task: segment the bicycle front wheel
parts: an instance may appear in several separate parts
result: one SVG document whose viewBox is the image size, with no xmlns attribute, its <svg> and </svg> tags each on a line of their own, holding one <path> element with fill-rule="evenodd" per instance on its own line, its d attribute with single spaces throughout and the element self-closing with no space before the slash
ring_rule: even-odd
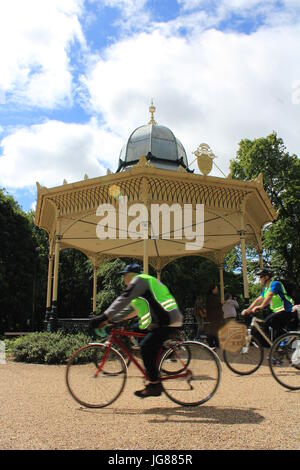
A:
<svg viewBox="0 0 300 470">
<path fill-rule="evenodd" d="M 112 347 L 108 350 L 106 344 L 90 344 L 81 348 L 73 353 L 68 362 L 66 370 L 66 383 L 69 391 L 72 396 L 77 402 L 86 407 L 93 408 L 100 408 L 105 407 L 111 404 L 119 397 L 123 390 L 126 382 L 127 374 L 127 368 L 124 359 L 120 353 Z"/>
<path fill-rule="evenodd" d="M 300 332 L 289 332 L 276 339 L 272 346 L 269 357 L 269 364 L 271 372 L 276 381 L 285 388 L 292 390 L 300 390 Z"/>
<path fill-rule="evenodd" d="M 261 365 L 263 361 L 264 353 L 263 347 L 260 341 L 256 338 L 252 337 L 248 345 L 246 341 L 246 337 L 242 338 L 241 337 L 240 333 L 235 333 L 229 337 L 225 344 L 223 352 L 223 358 L 228 368 L 235 373 L 239 375 L 249 375 L 255 372 Z"/>
<path fill-rule="evenodd" d="M 162 382 L 162 386 L 167 396 L 174 402 L 183 406 L 197 406 L 201 405 L 213 397 L 217 390 L 220 382 L 221 372 L 221 367 L 219 358 L 209 347 L 202 343 L 193 341 L 186 341 L 181 344 L 182 354 L 186 354 L 186 351 L 189 351 L 189 362 L 187 367 L 180 374 L 186 374 L 186 376 L 177 377 L 178 371 L 178 363 L 175 367 L 174 375 L 169 375 L 170 365 L 167 360 L 173 352 L 172 348 L 165 353 L 162 358 L 160 364 L 159 369 Z M 168 370 L 167 374 L 162 371 Z"/>
</svg>

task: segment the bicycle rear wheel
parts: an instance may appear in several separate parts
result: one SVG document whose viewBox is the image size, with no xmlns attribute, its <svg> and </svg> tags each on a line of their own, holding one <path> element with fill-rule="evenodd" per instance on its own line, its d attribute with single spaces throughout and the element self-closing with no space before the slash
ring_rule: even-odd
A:
<svg viewBox="0 0 300 470">
<path fill-rule="evenodd" d="M 181 377 L 175 378 L 178 372 L 174 372 L 175 377 L 172 376 L 163 372 L 165 369 L 169 370 L 169 364 L 165 362 L 173 351 L 172 349 L 168 350 L 163 356 L 160 363 L 159 369 L 162 382 L 162 386 L 167 396 L 174 402 L 183 406 L 198 406 L 204 403 L 213 397 L 217 390 L 220 382 L 221 372 L 221 367 L 219 358 L 209 347 L 202 343 L 193 341 L 185 341 L 180 345 L 185 351 L 189 351 L 190 357 L 188 367 L 181 373 L 187 373 L 187 377 Z"/>
<path fill-rule="evenodd" d="M 127 369 L 124 359 L 120 353 L 112 347 L 108 351 L 106 345 L 100 343 L 98 344 L 91 344 L 83 347 L 73 353 L 68 362 L 66 370 L 66 383 L 69 391 L 72 396 L 77 402 L 86 407 L 93 408 L 100 408 L 105 407 L 111 404 L 119 397 L 123 390 L 126 382 L 127 374 Z M 99 366 L 101 370 L 98 372 Z M 104 353 L 106 356 L 104 360 Z"/>
<path fill-rule="evenodd" d="M 272 375 L 279 384 L 288 389 L 293 390 L 300 390 L 300 332 L 289 332 L 276 339 L 272 346 L 269 357 L 269 364 Z"/>
<path fill-rule="evenodd" d="M 246 337 L 242 338 L 240 333 L 235 333 L 229 337 L 225 344 L 223 352 L 223 358 L 228 368 L 235 373 L 239 375 L 249 375 L 255 372 L 262 364 L 264 356 L 264 351 L 261 342 L 256 338 L 252 337 L 248 346 L 246 343 Z"/>
</svg>

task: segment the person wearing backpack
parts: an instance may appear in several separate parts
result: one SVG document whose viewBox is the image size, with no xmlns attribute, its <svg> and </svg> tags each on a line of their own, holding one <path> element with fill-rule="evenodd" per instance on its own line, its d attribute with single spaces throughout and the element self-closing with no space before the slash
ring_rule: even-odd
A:
<svg viewBox="0 0 300 470">
<path fill-rule="evenodd" d="M 285 328 L 288 330 L 296 329 L 298 322 L 297 312 L 293 311 L 294 301 L 287 293 L 283 283 L 277 280 L 273 279 L 273 275 L 271 271 L 267 269 L 263 269 L 257 273 L 259 277 L 261 285 L 263 289 L 259 297 L 253 301 L 249 308 L 245 310 L 243 310 L 242 315 L 246 315 L 252 313 L 254 314 L 258 311 L 263 309 L 268 306 L 269 306 L 272 313 L 266 317 L 264 326 L 267 332 L 270 326 L 272 327 L 274 332 L 274 339 L 285 332 Z"/>
</svg>

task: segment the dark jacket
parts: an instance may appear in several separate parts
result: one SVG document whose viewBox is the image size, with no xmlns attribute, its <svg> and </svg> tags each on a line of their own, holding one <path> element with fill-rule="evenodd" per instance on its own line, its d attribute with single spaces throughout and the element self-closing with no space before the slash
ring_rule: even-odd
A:
<svg viewBox="0 0 300 470">
<path fill-rule="evenodd" d="M 206 301 L 206 319 L 209 323 L 207 326 L 207 333 L 209 334 L 216 335 L 223 323 L 223 314 L 222 305 L 219 296 L 214 294 L 208 294 Z"/>
</svg>

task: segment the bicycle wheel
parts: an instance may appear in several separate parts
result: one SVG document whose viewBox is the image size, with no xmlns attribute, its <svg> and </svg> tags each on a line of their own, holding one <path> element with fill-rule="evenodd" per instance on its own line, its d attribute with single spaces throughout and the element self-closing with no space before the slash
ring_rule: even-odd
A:
<svg viewBox="0 0 300 470">
<path fill-rule="evenodd" d="M 181 347 L 189 351 L 190 357 L 188 368 L 182 373 L 187 373 L 187 377 L 180 377 L 176 378 L 176 372 L 174 377 L 168 374 L 164 374 L 163 370 L 169 367 L 169 364 L 165 364 L 167 359 L 173 351 L 172 349 L 168 350 L 163 356 L 160 363 L 159 369 L 162 380 L 162 386 L 167 396 L 174 402 L 183 406 L 198 406 L 211 399 L 216 392 L 220 383 L 221 369 L 220 361 L 217 355 L 209 347 L 202 343 L 190 341 L 181 342 Z"/>
<path fill-rule="evenodd" d="M 98 344 L 91 344 L 83 347 L 73 353 L 68 362 L 66 370 L 66 383 L 69 391 L 74 399 L 83 406 L 91 408 L 101 408 L 110 405 L 119 397 L 123 390 L 126 382 L 127 374 L 127 368 L 123 357 L 117 350 L 111 347 L 107 356 L 98 374 L 98 369 L 104 359 L 104 354 L 107 350 L 107 346 L 100 343 Z"/>
<path fill-rule="evenodd" d="M 228 368 L 235 373 L 239 375 L 249 375 L 255 372 L 262 364 L 264 356 L 264 351 L 261 342 L 256 338 L 252 337 L 248 346 L 246 343 L 246 337 L 242 338 L 240 333 L 235 333 L 229 337 L 225 344 L 223 351 L 223 358 Z"/>
<path fill-rule="evenodd" d="M 289 332 L 276 339 L 272 346 L 269 357 L 269 364 L 272 375 L 279 384 L 288 389 L 293 390 L 300 390 L 300 332 Z"/>
<path fill-rule="evenodd" d="M 184 371 L 188 366 L 190 362 L 191 358 L 191 353 L 190 349 L 187 345 L 183 345 L 181 342 L 176 344 L 170 345 L 170 349 L 167 350 L 168 354 L 165 358 L 163 366 L 161 366 L 161 371 L 163 374 L 172 375 L 180 373 Z"/>
</svg>

